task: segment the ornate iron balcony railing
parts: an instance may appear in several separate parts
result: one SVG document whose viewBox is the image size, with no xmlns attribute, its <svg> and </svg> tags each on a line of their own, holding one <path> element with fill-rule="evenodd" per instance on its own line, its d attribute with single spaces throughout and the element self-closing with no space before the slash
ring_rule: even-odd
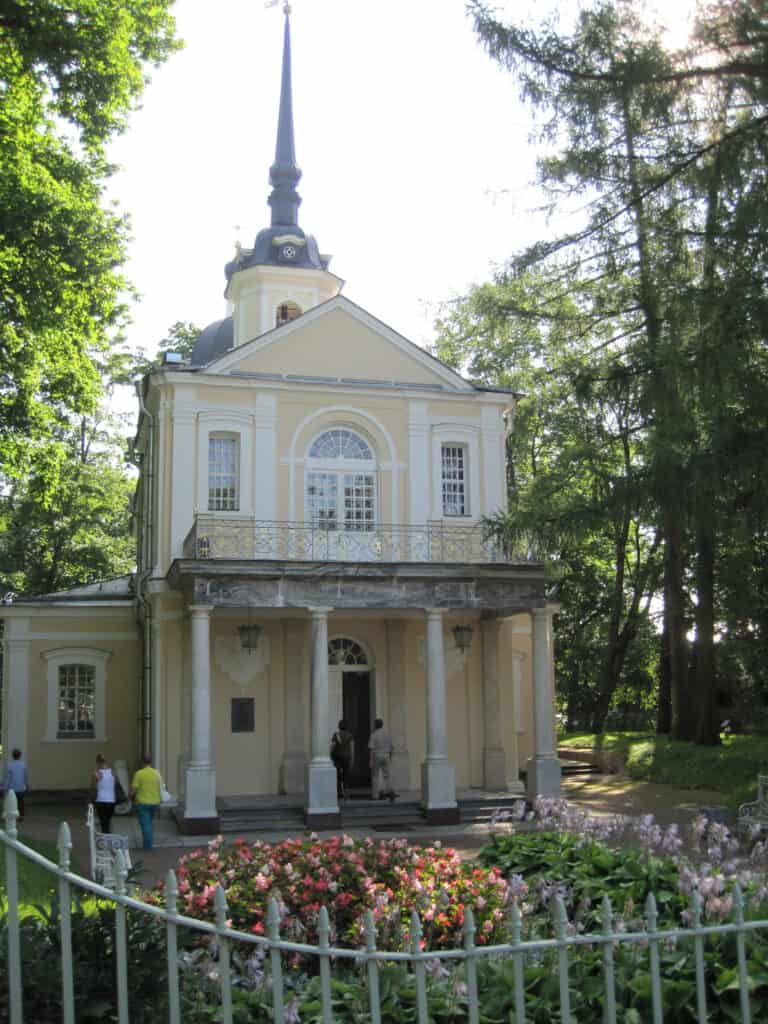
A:
<svg viewBox="0 0 768 1024">
<path fill-rule="evenodd" d="M 248 518 L 221 517 L 213 514 L 199 514 L 184 543 L 184 558 L 354 562 L 509 563 L 540 561 L 539 555 L 531 548 L 510 552 L 505 550 L 478 525 L 458 526 L 435 522 L 420 526 L 399 526 L 376 524 L 365 530 L 333 529 L 307 522 L 261 521 Z"/>
</svg>

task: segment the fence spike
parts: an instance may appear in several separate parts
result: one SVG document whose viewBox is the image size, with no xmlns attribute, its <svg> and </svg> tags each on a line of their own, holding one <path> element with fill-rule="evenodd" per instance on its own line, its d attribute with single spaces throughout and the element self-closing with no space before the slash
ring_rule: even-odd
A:
<svg viewBox="0 0 768 1024">
<path fill-rule="evenodd" d="M 700 893 L 698 890 L 694 890 L 692 897 L 692 926 L 697 928 L 701 925 L 702 915 L 702 902 Z"/>
<path fill-rule="evenodd" d="M 613 910 L 611 901 L 608 895 L 606 893 L 601 902 L 601 918 L 603 929 L 606 934 L 612 934 L 613 930 Z"/>
<path fill-rule="evenodd" d="M 330 961 L 327 951 L 329 947 L 330 923 L 327 908 L 321 905 L 318 921 L 318 943 L 321 990 L 322 1024 L 332 1024 Z"/>
<path fill-rule="evenodd" d="M 417 1007 L 417 1016 L 418 1024 L 428 1024 L 428 1015 L 426 989 L 426 977 L 424 961 L 420 958 L 413 961 L 413 968 L 416 985 Z M 421 954 L 421 947 L 422 931 L 420 919 L 415 909 L 411 911 L 410 924 L 410 942 L 412 954 L 417 955 Z"/>
<path fill-rule="evenodd" d="M 68 871 L 70 866 L 70 852 L 73 846 L 71 836 L 71 832 L 68 823 L 62 822 L 58 830 L 57 845 L 59 856 L 59 866 L 64 870 Z"/>
<path fill-rule="evenodd" d="M 562 940 L 566 938 L 568 922 L 568 918 L 564 900 L 562 896 L 557 894 L 554 899 L 554 909 L 553 913 L 554 919 L 554 925 L 557 938 Z"/>
<path fill-rule="evenodd" d="M 560 1009 L 561 1019 L 569 1024 L 571 1020 L 569 983 L 569 966 L 567 948 L 567 940 L 568 918 L 564 900 L 561 894 L 556 894 L 554 902 L 554 924 L 556 936 L 560 944 L 558 951 L 558 964 L 560 999 Z"/>
<path fill-rule="evenodd" d="M 740 884 L 738 882 L 734 885 L 732 897 L 734 916 L 734 920 L 737 925 L 743 925 L 744 921 L 744 905 L 743 896 Z"/>
<path fill-rule="evenodd" d="M 604 1012 L 603 1019 L 605 1024 L 615 1024 L 616 1020 L 615 974 L 614 963 L 614 950 L 612 940 L 603 944 L 603 976 L 605 991 Z M 613 922 L 613 908 L 609 897 L 606 893 L 601 902 L 601 921 L 604 935 L 610 939 L 614 933 Z"/>
<path fill-rule="evenodd" d="M 3 812 L 5 821 L 5 830 L 9 838 L 14 840 L 18 838 L 17 824 L 18 814 L 18 804 L 15 792 L 10 788 L 6 793 Z"/>
<path fill-rule="evenodd" d="M 228 907 L 225 893 L 221 884 L 217 884 L 214 895 L 214 908 L 217 927 L 224 929 L 227 927 L 226 923 L 227 911 Z"/>
<path fill-rule="evenodd" d="M 690 926 L 694 933 L 694 952 L 696 979 L 697 1011 L 697 1020 L 703 1024 L 707 1021 L 705 964 L 704 953 L 704 943 L 703 938 L 699 931 L 702 919 L 702 903 L 701 896 L 698 890 L 694 890 L 692 896 Z"/>
<path fill-rule="evenodd" d="M 645 903 L 645 912 L 648 929 L 648 931 L 652 932 L 656 931 L 658 916 L 656 901 L 653 893 L 649 892 L 648 896 Z"/>
</svg>

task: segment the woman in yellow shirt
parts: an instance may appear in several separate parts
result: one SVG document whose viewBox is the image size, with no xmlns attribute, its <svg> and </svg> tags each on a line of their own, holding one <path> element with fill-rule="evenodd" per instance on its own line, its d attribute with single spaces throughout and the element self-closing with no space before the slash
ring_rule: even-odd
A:
<svg viewBox="0 0 768 1024">
<path fill-rule="evenodd" d="M 151 757 L 145 753 L 142 758 L 143 767 L 135 772 L 131 787 L 133 800 L 136 806 L 139 823 L 142 833 L 144 850 L 151 850 L 153 845 L 153 819 L 156 808 L 161 802 L 161 779 L 160 774 L 151 764 Z"/>
</svg>

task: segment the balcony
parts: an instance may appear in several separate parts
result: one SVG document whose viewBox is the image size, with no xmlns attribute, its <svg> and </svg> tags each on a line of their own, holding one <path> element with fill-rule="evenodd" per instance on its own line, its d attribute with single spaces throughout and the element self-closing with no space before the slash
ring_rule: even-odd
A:
<svg viewBox="0 0 768 1024">
<path fill-rule="evenodd" d="M 520 551 L 510 552 L 486 536 L 484 527 L 476 525 L 449 525 L 439 522 L 418 526 L 398 526 L 375 524 L 368 530 L 336 530 L 305 522 L 260 521 L 247 518 L 220 517 L 212 514 L 199 514 L 184 543 L 184 558 L 199 560 L 262 560 L 277 561 L 410 563 L 416 562 L 457 564 L 478 563 L 533 563 L 541 560 L 537 552 L 523 545 Z"/>
</svg>

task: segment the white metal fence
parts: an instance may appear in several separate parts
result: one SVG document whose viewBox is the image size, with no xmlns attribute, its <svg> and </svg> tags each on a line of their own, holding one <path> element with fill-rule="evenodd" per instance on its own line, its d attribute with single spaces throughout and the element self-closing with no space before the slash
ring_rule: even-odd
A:
<svg viewBox="0 0 768 1024">
<path fill-rule="evenodd" d="M 505 959 L 512 963 L 514 1012 L 508 1018 L 518 1024 L 531 1020 L 525 981 L 525 965 L 551 953 L 556 960 L 559 1006 L 551 1019 L 568 1023 L 577 1021 L 572 1011 L 571 955 L 583 946 L 601 950 L 603 1021 L 609 1024 L 630 1019 L 617 1010 L 614 956 L 616 946 L 633 945 L 646 960 L 650 984 L 650 1016 L 642 1018 L 660 1024 L 665 1018 L 660 950 L 671 943 L 689 943 L 695 959 L 697 1021 L 708 1021 L 705 939 L 710 935 L 732 936 L 735 941 L 735 982 L 739 1003 L 741 1023 L 752 1022 L 747 944 L 750 933 L 768 930 L 768 920 L 745 921 L 741 893 L 737 886 L 733 894 L 733 921 L 703 927 L 700 900 L 694 896 L 690 926 L 657 930 L 657 908 L 652 894 L 645 906 L 646 929 L 632 932 L 615 932 L 613 910 L 607 896 L 602 899 L 602 933 L 573 934 L 562 898 L 554 898 L 553 937 L 523 942 L 521 916 L 516 904 L 509 911 L 509 943 L 490 946 L 476 945 L 473 911 L 466 909 L 462 948 L 434 951 L 421 949 L 421 925 L 417 915 L 412 914 L 409 952 L 394 952 L 377 949 L 373 914 L 366 912 L 364 949 L 331 947 L 329 914 L 321 908 L 318 946 L 281 939 L 278 903 L 271 901 L 265 937 L 228 929 L 225 891 L 218 885 L 215 896 L 215 921 L 204 922 L 178 914 L 175 872 L 168 871 L 164 907 L 149 905 L 130 896 L 126 888 L 126 867 L 122 851 L 117 852 L 117 883 L 114 892 L 70 871 L 71 832 L 66 822 L 61 825 L 58 840 L 59 862 L 57 866 L 18 840 L 16 797 L 10 792 L 4 803 L 5 830 L 0 835 L 5 855 L 7 903 L 7 957 L 10 1024 L 22 1024 L 24 965 L 21 958 L 18 865 L 19 856 L 49 871 L 58 881 L 61 964 L 61 1022 L 76 1024 L 71 908 L 75 891 L 89 893 L 114 905 L 114 947 L 116 963 L 115 1011 L 120 1024 L 132 1021 L 126 914 L 130 909 L 153 917 L 165 923 L 168 1009 L 166 1018 L 173 1024 L 182 1021 L 179 976 L 179 929 L 187 928 L 216 938 L 218 953 L 218 994 L 221 1020 L 226 1024 L 233 1022 L 232 949 L 237 942 L 260 948 L 269 967 L 273 1020 L 287 1024 L 298 1019 L 293 1008 L 287 1007 L 284 983 L 288 961 L 298 955 L 315 959 L 320 982 L 319 1019 L 325 1024 L 334 1022 L 331 986 L 332 969 L 352 960 L 367 978 L 368 1018 L 374 1024 L 382 1024 L 380 970 L 384 964 L 405 963 L 415 982 L 417 1022 L 427 1024 L 430 1020 L 428 976 L 441 961 L 462 963 L 466 989 L 466 1012 L 460 1019 L 476 1024 L 481 1020 L 478 965 L 483 958 Z"/>
</svg>

